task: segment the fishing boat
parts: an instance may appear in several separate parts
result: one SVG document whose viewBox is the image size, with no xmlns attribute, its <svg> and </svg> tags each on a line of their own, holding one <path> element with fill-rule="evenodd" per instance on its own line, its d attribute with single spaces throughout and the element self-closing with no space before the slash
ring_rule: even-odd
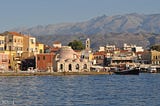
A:
<svg viewBox="0 0 160 106">
<path fill-rule="evenodd" d="M 113 72 L 118 75 L 139 75 L 140 70 L 138 69 L 140 68 L 130 68 L 132 69 L 121 70 Z"/>
</svg>

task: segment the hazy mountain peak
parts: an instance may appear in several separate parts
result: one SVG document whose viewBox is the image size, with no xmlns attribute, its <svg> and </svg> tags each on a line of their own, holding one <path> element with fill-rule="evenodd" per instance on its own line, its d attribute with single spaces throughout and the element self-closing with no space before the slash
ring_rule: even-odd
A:
<svg viewBox="0 0 160 106">
<path fill-rule="evenodd" d="M 160 33 L 160 14 L 152 14 L 148 15 L 133 13 L 129 13 L 131 14 L 120 15 L 108 16 L 104 15 L 93 18 L 90 20 L 84 22 L 74 23 L 69 23 L 53 24 L 45 25 L 47 26 L 38 25 L 34 27 L 30 28 L 24 28 L 14 29 L 14 31 L 16 31 L 26 33 L 26 32 L 36 36 L 37 35 L 65 35 L 81 33 L 88 34 L 106 33 L 109 32 L 118 32 L 116 33 L 123 32 L 130 32 L 134 33 L 141 32 L 145 32 Z"/>
</svg>

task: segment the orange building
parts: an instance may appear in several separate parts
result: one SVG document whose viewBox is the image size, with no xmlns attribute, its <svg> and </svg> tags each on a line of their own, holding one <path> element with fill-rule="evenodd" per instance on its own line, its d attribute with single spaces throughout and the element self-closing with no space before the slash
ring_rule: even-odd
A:
<svg viewBox="0 0 160 106">
<path fill-rule="evenodd" d="M 22 59 L 25 59 L 36 55 L 36 38 L 28 35 L 23 35 L 23 48 Z"/>
</svg>

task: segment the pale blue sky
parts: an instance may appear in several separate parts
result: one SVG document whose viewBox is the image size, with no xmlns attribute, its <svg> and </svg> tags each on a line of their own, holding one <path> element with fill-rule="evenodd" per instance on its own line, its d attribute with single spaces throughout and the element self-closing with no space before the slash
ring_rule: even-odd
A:
<svg viewBox="0 0 160 106">
<path fill-rule="evenodd" d="M 155 14 L 160 13 L 160 0 L 0 0 L 0 32 L 1 32 L 17 27 L 21 27 L 25 26 L 30 27 L 38 25 L 57 24 L 57 23 L 76 22 L 86 21 L 92 18 L 99 16 L 104 15 L 104 14 L 108 16 L 126 14 L 130 13 L 149 14 Z"/>
</svg>

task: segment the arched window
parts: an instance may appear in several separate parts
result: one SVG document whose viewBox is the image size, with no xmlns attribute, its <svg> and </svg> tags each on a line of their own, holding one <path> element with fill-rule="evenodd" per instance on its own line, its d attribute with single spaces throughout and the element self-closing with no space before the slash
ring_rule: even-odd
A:
<svg viewBox="0 0 160 106">
<path fill-rule="evenodd" d="M 61 57 L 60 56 L 58 53 L 55 58 L 55 60 L 57 60 Z"/>
<path fill-rule="evenodd" d="M 72 65 L 70 63 L 68 68 L 70 72 L 72 69 Z"/>
<path fill-rule="evenodd" d="M 76 70 L 79 70 L 79 64 L 76 64 Z"/>
<path fill-rule="evenodd" d="M 60 70 L 63 70 L 63 64 L 60 64 Z"/>
<path fill-rule="evenodd" d="M 87 69 L 87 64 L 84 64 L 83 68 L 86 69 Z"/>
<path fill-rule="evenodd" d="M 75 58 L 76 60 L 77 56 L 76 54 L 75 54 L 73 54 L 73 58 Z"/>
</svg>

